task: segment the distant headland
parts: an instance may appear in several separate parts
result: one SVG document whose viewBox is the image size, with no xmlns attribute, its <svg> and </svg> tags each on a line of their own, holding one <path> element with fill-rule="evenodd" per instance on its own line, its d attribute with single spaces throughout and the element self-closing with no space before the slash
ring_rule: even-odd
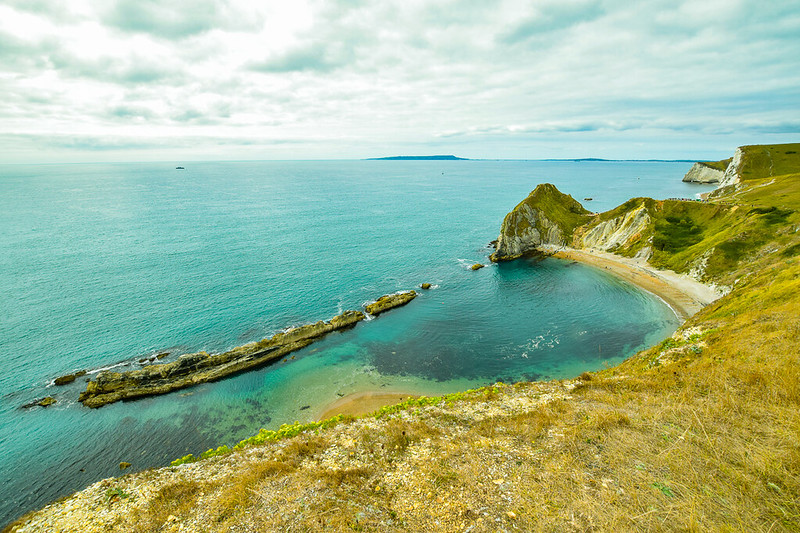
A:
<svg viewBox="0 0 800 533">
<path fill-rule="evenodd" d="M 386 157 L 368 158 L 365 160 L 469 160 L 466 158 L 462 158 L 452 155 L 431 155 L 429 156 L 394 156 Z"/>
</svg>

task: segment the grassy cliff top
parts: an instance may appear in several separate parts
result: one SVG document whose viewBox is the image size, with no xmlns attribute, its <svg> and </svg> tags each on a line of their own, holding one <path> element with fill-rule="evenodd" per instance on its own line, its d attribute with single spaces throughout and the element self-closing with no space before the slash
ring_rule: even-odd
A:
<svg viewBox="0 0 800 533">
<path fill-rule="evenodd" d="M 570 195 L 561 192 L 554 185 L 547 183 L 540 184 L 521 202 L 515 207 L 515 211 L 526 205 L 544 214 L 560 226 L 566 235 L 570 235 L 575 227 L 586 223 L 592 213 L 586 209 Z"/>
<path fill-rule="evenodd" d="M 723 160 L 717 161 L 703 161 L 699 162 L 700 164 L 710 168 L 724 172 L 727 168 L 729 164 L 732 160 L 732 158 L 728 158 Z"/>
<path fill-rule="evenodd" d="M 741 180 L 749 180 L 800 172 L 800 143 L 793 143 L 789 144 L 765 145 L 756 145 L 742 146 L 742 162 L 739 173 Z"/>
<path fill-rule="evenodd" d="M 789 154 L 773 170 L 792 172 L 745 180 L 742 186 L 729 186 L 714 192 L 707 202 L 671 200 L 658 201 L 648 198 L 634 198 L 616 208 L 600 214 L 584 228 L 578 230 L 584 232 L 594 225 L 622 217 L 635 209 L 645 206 L 651 221 L 646 230 L 633 243 L 611 251 L 631 258 L 647 246 L 653 251 L 649 262 L 657 267 L 670 269 L 680 273 L 690 273 L 704 281 L 730 287 L 738 280 L 757 271 L 774 260 L 773 254 L 796 255 L 799 236 L 797 230 L 800 226 L 800 158 Z M 776 153 L 775 147 L 743 147 L 743 162 L 752 168 L 753 154 Z M 780 153 L 792 152 L 786 148 L 800 145 L 778 145 Z"/>
</svg>

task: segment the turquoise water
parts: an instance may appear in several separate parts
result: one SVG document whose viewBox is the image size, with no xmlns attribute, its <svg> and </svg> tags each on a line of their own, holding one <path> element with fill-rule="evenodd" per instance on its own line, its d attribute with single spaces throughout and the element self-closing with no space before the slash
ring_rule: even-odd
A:
<svg viewBox="0 0 800 533">
<path fill-rule="evenodd" d="M 467 161 L 317 161 L 6 166 L 0 167 L 0 445 L 0 523 L 104 477 L 119 474 L 119 461 L 129 461 L 135 470 L 166 464 L 178 456 L 236 442 L 264 427 L 314 419 L 325 405 L 348 393 L 376 389 L 438 394 L 495 382 L 568 377 L 615 362 L 673 332 L 678 322 L 662 301 L 594 268 L 560 260 L 518 261 L 470 271 L 472 262 L 488 262 L 488 242 L 496 238 L 503 216 L 540 182 L 551 182 L 599 212 L 635 196 L 690 197 L 706 188 L 681 183 L 687 163 Z M 75 402 L 85 378 L 63 388 L 50 385 L 55 377 L 80 369 L 94 370 L 123 362 L 132 369 L 139 358 L 159 352 L 219 351 L 270 335 L 283 328 L 327 318 L 388 293 L 416 287 L 424 281 L 435 285 L 407 306 L 327 338 L 296 354 L 294 360 L 173 394 L 89 410 Z M 59 400 L 53 407 L 22 410 L 21 405 L 50 394 Z"/>
</svg>

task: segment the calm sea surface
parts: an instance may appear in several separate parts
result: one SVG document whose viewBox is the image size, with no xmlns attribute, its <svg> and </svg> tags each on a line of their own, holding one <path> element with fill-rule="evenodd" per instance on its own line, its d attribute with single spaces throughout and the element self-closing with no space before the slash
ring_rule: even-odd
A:
<svg viewBox="0 0 800 533">
<path fill-rule="evenodd" d="M 119 474 L 119 461 L 131 462 L 133 471 L 167 464 L 177 457 L 236 442 L 265 428 L 314 419 L 323 407 L 345 394 L 367 390 L 393 390 L 434 395 L 501 381 L 568 378 L 618 361 L 670 334 L 679 323 L 663 302 L 597 269 L 560 260 L 518 261 L 470 271 L 473 262 L 488 262 L 488 242 L 497 237 L 502 218 L 539 183 L 551 182 L 599 212 L 635 196 L 688 197 L 710 189 L 680 182 L 690 164 L 643 162 L 401 161 L 316 161 L 0 166 L 0 524 L 105 477 Z M 95 370 L 126 361 L 134 369 L 139 358 L 161 352 L 220 351 L 271 335 L 282 328 L 328 318 L 385 294 L 418 286 L 424 281 L 435 285 L 412 303 L 299 351 L 294 360 L 176 393 L 90 410 L 75 402 L 86 378 L 64 387 L 52 386 L 53 378 L 81 369 Z M 59 401 L 49 408 L 20 409 L 23 404 L 50 394 Z"/>
</svg>

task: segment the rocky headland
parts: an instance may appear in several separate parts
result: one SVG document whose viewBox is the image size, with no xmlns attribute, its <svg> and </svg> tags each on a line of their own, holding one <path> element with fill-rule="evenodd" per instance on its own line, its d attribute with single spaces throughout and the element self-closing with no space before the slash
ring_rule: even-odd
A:
<svg viewBox="0 0 800 533">
<path fill-rule="evenodd" d="M 686 182 L 706 184 L 713 183 L 718 183 L 723 179 L 726 170 L 732 158 L 715 162 L 696 162 L 685 175 L 682 181 Z"/>
<path fill-rule="evenodd" d="M 554 185 L 545 183 L 537 186 L 526 199 L 519 203 L 503 220 L 495 251 L 490 257 L 493 262 L 512 260 L 527 254 L 537 252 L 540 244 L 566 245 L 571 242 L 573 230 L 591 220 L 592 214 L 571 196 L 561 193 Z"/>
</svg>

